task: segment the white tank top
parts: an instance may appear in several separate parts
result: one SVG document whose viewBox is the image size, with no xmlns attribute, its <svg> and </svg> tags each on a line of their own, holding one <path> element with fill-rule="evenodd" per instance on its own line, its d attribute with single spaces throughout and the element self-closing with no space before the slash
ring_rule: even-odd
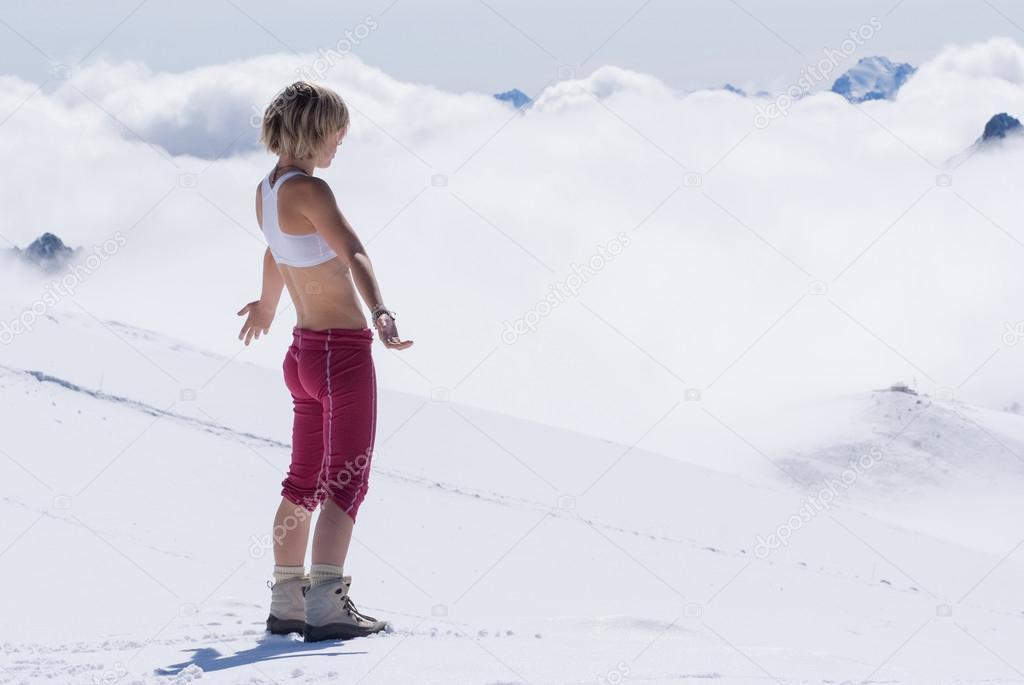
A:
<svg viewBox="0 0 1024 685">
<path fill-rule="evenodd" d="M 281 175 L 272 187 L 270 180 L 272 169 L 261 183 L 262 221 L 262 229 L 267 243 L 276 262 L 297 267 L 306 267 L 321 264 L 337 256 L 318 232 L 301 235 L 292 235 L 281 232 L 278 220 L 278 191 L 284 182 L 297 175 L 306 175 L 301 171 L 290 171 Z"/>
</svg>

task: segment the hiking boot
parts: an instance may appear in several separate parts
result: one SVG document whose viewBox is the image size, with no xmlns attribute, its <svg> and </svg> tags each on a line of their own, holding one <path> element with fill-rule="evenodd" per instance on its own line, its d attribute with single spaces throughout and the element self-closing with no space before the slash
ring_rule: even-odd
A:
<svg viewBox="0 0 1024 685">
<path fill-rule="evenodd" d="M 341 640 L 369 635 L 381 631 L 390 632 L 391 626 L 386 621 L 382 621 L 358 611 L 349 596 L 352 576 L 345 576 L 340 579 L 318 584 L 309 588 L 305 594 L 305 622 L 303 633 L 305 641 L 310 642 L 326 640 Z"/>
<path fill-rule="evenodd" d="M 267 621 L 267 629 L 271 634 L 284 635 L 291 633 L 302 633 L 305 625 L 305 612 L 304 593 L 310 582 L 308 576 L 290 578 L 270 584 L 271 592 L 271 602 L 269 615 Z"/>
</svg>

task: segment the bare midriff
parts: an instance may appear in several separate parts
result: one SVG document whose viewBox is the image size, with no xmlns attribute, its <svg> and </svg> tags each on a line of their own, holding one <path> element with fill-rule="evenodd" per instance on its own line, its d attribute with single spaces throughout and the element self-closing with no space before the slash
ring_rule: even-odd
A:
<svg viewBox="0 0 1024 685">
<path fill-rule="evenodd" d="M 296 325 L 301 328 L 324 330 L 333 328 L 354 329 L 367 328 L 368 322 L 362 310 L 357 292 L 350 271 L 338 257 L 319 265 L 308 267 L 294 267 L 283 264 L 277 265 L 294 304 L 297 317 Z"/>
</svg>

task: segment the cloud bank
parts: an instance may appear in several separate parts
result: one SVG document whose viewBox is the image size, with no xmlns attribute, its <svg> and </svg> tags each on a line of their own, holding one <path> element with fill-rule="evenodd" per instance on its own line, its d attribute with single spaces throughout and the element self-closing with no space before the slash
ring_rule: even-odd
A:
<svg viewBox="0 0 1024 685">
<path fill-rule="evenodd" d="M 726 91 L 676 92 L 654 77 L 610 66 L 550 85 L 522 112 L 481 93 L 452 93 L 424 84 L 400 82 L 349 54 L 322 75 L 352 107 L 353 128 L 326 177 L 370 252 L 387 301 L 415 346 L 400 357 L 380 349 L 380 383 L 423 395 L 478 405 L 675 454 L 700 450 L 702 431 L 728 423 L 753 444 L 769 446 L 784 438 L 785 427 L 766 419 L 774 406 L 815 402 L 904 380 L 927 392 L 1001 408 L 1022 400 L 1023 347 L 1006 334 L 1024 319 L 1024 238 L 1015 186 L 1024 168 L 1024 147 L 1013 143 L 945 164 L 972 144 L 992 114 L 1024 112 L 1024 48 L 1007 38 L 948 48 L 920 67 L 894 100 L 852 105 L 830 91 L 810 94 L 764 128 L 755 127 L 758 102 Z M 236 310 L 259 294 L 263 241 L 254 218 L 255 185 L 275 161 L 257 147 L 254 122 L 272 95 L 317 57 L 273 55 L 178 73 L 155 73 L 140 63 L 97 64 L 46 86 L 0 76 L 0 151 L 7 162 L 0 236 L 21 247 L 50 230 L 74 247 L 101 245 L 119 230 L 125 243 L 58 305 L 155 329 L 226 353 L 238 353 Z M 1 270 L 8 320 L 40 298 L 48 279 L 6 259 Z M 277 366 L 295 315 L 283 304 L 271 337 L 241 351 L 239 360 Z"/>
</svg>

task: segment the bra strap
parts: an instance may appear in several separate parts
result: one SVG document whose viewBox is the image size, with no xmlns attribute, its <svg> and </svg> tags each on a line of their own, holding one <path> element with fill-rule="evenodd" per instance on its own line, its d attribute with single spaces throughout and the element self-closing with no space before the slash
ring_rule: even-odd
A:
<svg viewBox="0 0 1024 685">
<path fill-rule="evenodd" d="M 272 192 L 276 192 L 283 182 L 297 175 L 307 175 L 305 172 L 297 170 L 293 170 L 284 173 L 278 178 L 276 182 L 271 185 L 270 182 L 270 175 L 273 171 L 270 172 L 267 177 L 267 183 Z"/>
</svg>

